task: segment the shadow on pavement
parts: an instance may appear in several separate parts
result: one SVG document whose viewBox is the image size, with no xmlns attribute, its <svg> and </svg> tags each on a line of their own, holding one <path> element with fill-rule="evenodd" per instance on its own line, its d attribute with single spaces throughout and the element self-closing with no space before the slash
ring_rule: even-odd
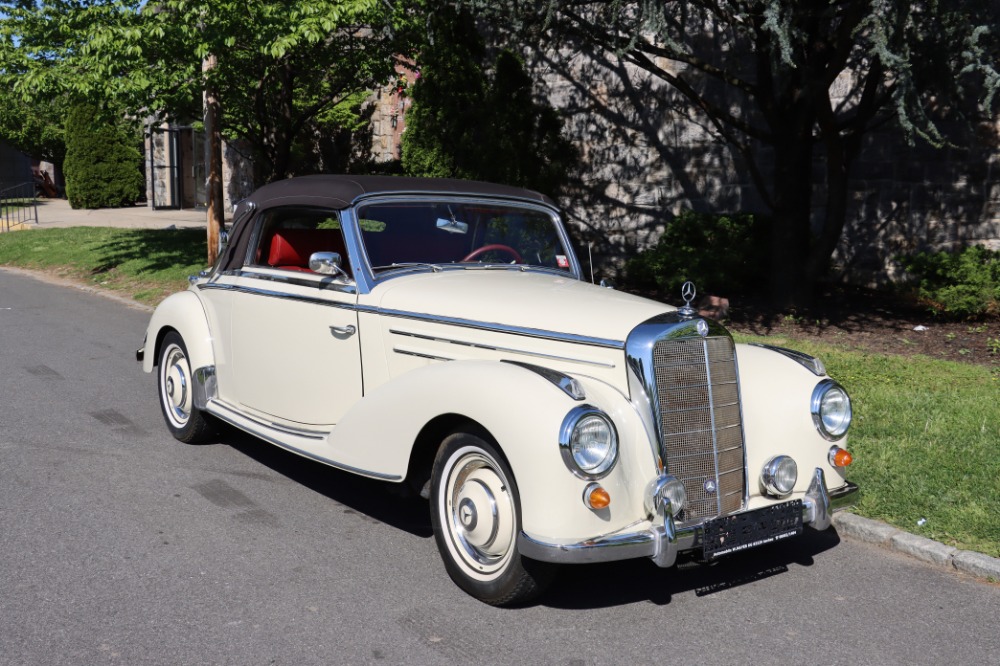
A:
<svg viewBox="0 0 1000 666">
<path fill-rule="evenodd" d="M 675 568 L 662 569 L 646 559 L 584 565 L 568 565 L 561 567 L 553 585 L 534 605 L 568 609 L 594 609 L 644 602 L 667 605 L 675 595 L 693 592 L 698 596 L 706 596 L 745 585 L 788 572 L 791 566 L 812 566 L 815 557 L 840 543 L 840 538 L 833 528 L 820 533 L 807 527 L 802 537 L 726 557 L 712 564 L 705 564 L 682 558 Z M 307 488 L 359 513 L 420 538 L 433 537 L 427 502 L 414 495 L 406 496 L 400 485 L 367 479 L 308 460 L 235 430 L 226 430 L 220 440 L 263 465 Z"/>
</svg>

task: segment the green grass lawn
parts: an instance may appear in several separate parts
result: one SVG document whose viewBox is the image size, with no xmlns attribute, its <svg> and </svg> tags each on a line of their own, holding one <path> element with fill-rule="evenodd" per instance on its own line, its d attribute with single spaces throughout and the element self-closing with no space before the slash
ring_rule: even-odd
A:
<svg viewBox="0 0 1000 666">
<path fill-rule="evenodd" d="M 853 398 L 855 419 L 847 445 L 856 458 L 847 476 L 862 487 L 862 499 L 855 512 L 952 545 L 1000 557 L 1000 376 L 995 369 L 920 357 L 908 358 L 867 353 L 802 340 L 772 337 L 767 342 L 806 351 L 823 359 L 831 376 L 843 384 Z M 32 230 L 0 234 L 0 264 L 43 270 L 120 293 L 153 306 L 168 294 L 186 287 L 186 277 L 205 268 L 205 232 L 201 230 L 130 230 L 84 227 L 63 229 Z M 763 340 L 738 335 L 740 341 Z"/>
<path fill-rule="evenodd" d="M 766 342 L 794 348 L 822 358 L 830 375 L 844 385 L 853 399 L 854 421 L 847 443 L 855 458 L 847 476 L 862 488 L 862 499 L 854 512 L 957 547 L 1000 557 L 1000 376 L 995 369 L 922 357 L 904 357 L 849 351 L 808 341 L 771 337 Z M 765 340 L 740 336 L 742 341 Z"/>
<path fill-rule="evenodd" d="M 207 267 L 206 235 L 204 230 L 168 230 L 122 229 L 99 227 L 73 227 L 42 230 L 33 229 L 0 235 L 0 264 L 44 271 L 66 278 L 80 280 L 88 284 L 115 291 L 142 303 L 154 305 L 171 293 L 186 288 L 188 276 L 197 273 Z"/>
</svg>

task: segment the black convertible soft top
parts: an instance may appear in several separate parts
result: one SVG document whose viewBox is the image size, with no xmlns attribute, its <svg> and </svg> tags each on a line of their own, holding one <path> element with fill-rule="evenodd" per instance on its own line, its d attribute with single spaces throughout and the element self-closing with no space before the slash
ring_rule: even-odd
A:
<svg viewBox="0 0 1000 666">
<path fill-rule="evenodd" d="M 362 197 L 395 194 L 421 196 L 458 196 L 503 198 L 534 202 L 555 207 L 554 202 L 548 197 L 532 190 L 485 182 L 454 179 L 393 176 L 311 175 L 273 182 L 260 188 L 239 204 L 235 211 L 229 246 L 223 251 L 217 267 L 221 271 L 239 268 L 250 244 L 251 230 L 248 221 L 252 211 L 287 205 L 319 206 L 339 210 L 347 209 Z"/>
<path fill-rule="evenodd" d="M 324 201 L 324 205 L 336 208 L 346 208 L 360 197 L 382 194 L 417 194 L 464 195 L 514 198 L 555 205 L 548 197 L 532 190 L 484 182 L 454 179 L 393 176 L 312 175 L 279 181 L 263 186 L 246 199 L 260 209 L 279 203 L 286 204 Z"/>
</svg>

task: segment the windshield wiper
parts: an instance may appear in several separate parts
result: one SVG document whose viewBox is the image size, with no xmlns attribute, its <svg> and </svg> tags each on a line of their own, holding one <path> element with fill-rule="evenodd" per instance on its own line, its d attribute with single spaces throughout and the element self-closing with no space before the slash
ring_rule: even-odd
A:
<svg viewBox="0 0 1000 666">
<path fill-rule="evenodd" d="M 439 265 L 431 263 L 421 262 L 399 262 L 386 265 L 372 267 L 372 272 L 386 270 L 406 268 L 417 268 L 428 267 L 434 272 L 440 272 L 444 269 Z"/>
</svg>

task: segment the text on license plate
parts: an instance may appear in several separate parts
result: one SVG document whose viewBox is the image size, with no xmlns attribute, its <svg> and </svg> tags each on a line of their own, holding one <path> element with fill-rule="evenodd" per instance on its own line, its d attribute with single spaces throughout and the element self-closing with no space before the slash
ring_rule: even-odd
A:
<svg viewBox="0 0 1000 666">
<path fill-rule="evenodd" d="M 703 557 L 708 560 L 796 536 L 802 533 L 803 528 L 801 499 L 741 513 L 712 519 L 703 523 Z"/>
</svg>

